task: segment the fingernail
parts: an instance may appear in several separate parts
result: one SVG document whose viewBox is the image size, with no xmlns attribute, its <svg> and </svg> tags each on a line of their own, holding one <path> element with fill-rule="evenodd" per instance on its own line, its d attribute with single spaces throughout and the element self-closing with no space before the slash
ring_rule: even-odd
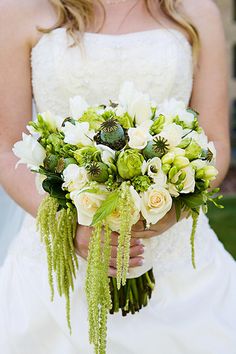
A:
<svg viewBox="0 0 236 354">
<path fill-rule="evenodd" d="M 140 250 L 140 254 L 143 254 L 145 251 L 145 247 L 143 245 L 142 248 Z"/>
<path fill-rule="evenodd" d="M 144 259 L 140 259 L 138 262 L 139 266 L 145 265 L 144 264 Z"/>
<path fill-rule="evenodd" d="M 136 243 L 137 245 L 141 245 L 141 240 L 140 239 L 136 239 Z"/>
</svg>

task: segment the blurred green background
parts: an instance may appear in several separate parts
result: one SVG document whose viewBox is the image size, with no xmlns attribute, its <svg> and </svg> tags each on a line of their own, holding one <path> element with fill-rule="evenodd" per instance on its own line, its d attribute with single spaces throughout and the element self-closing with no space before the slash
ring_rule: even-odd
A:
<svg viewBox="0 0 236 354">
<path fill-rule="evenodd" d="M 224 205 L 224 209 L 219 209 L 213 206 L 210 206 L 208 215 L 210 222 L 211 226 L 216 232 L 219 239 L 221 240 L 225 247 L 233 256 L 236 260 L 236 195 L 229 195 L 224 197 L 222 200 L 222 205 Z"/>
</svg>

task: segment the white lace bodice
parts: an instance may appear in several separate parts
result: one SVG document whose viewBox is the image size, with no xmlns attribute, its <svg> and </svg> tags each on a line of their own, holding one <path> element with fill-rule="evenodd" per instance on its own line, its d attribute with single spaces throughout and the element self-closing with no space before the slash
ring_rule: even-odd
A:
<svg viewBox="0 0 236 354">
<path fill-rule="evenodd" d="M 191 95 L 192 85 L 192 53 L 191 46 L 184 35 L 179 31 L 172 29 L 161 29 L 121 35 L 109 35 L 90 33 L 85 34 L 83 48 L 78 46 L 72 47 L 67 46 L 72 43 L 72 39 L 67 34 L 65 28 L 59 28 L 43 36 L 32 51 L 32 73 L 33 93 L 38 111 L 50 110 L 59 115 L 68 115 L 68 106 L 69 98 L 76 95 L 82 95 L 90 104 L 103 103 L 108 99 L 116 99 L 121 85 L 126 80 L 133 81 L 139 90 L 149 93 L 153 100 L 160 102 L 169 97 L 175 97 L 182 100 L 187 104 Z"/>
</svg>

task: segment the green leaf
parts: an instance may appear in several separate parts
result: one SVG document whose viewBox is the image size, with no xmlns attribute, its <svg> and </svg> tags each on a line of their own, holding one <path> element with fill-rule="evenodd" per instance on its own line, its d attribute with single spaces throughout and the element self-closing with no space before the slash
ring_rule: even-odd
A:
<svg viewBox="0 0 236 354">
<path fill-rule="evenodd" d="M 189 194 L 185 196 L 181 196 L 180 198 L 185 205 L 189 208 L 191 209 L 195 209 L 201 206 L 206 203 L 206 198 L 204 194 L 200 193 L 198 194 Z"/>
<path fill-rule="evenodd" d="M 66 195 L 66 192 L 62 190 L 62 182 L 63 182 L 61 178 L 56 176 L 52 176 L 54 177 L 48 177 L 43 181 L 42 185 L 43 189 L 53 197 L 59 199 L 64 199 Z"/>
<path fill-rule="evenodd" d="M 179 198 L 176 198 L 173 200 L 175 205 L 176 218 L 177 222 L 180 220 L 181 212 L 182 208 L 181 201 Z"/>
<path fill-rule="evenodd" d="M 103 201 L 100 207 L 97 211 L 93 218 L 92 225 L 93 226 L 102 221 L 108 216 L 116 209 L 119 199 L 120 195 L 120 191 L 118 190 L 117 192 L 117 190 L 110 193 L 106 200 Z"/>
</svg>

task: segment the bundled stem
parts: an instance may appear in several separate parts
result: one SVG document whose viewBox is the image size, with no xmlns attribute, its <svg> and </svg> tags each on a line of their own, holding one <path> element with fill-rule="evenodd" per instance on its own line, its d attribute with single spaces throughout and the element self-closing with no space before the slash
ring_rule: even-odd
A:
<svg viewBox="0 0 236 354">
<path fill-rule="evenodd" d="M 191 248 L 192 260 L 192 264 L 194 269 L 196 269 L 195 254 L 195 238 L 197 226 L 199 214 L 197 211 L 192 211 L 191 216 L 193 221 L 191 234 L 190 239 Z"/>
<path fill-rule="evenodd" d="M 78 263 L 74 248 L 73 241 L 76 232 L 77 216 L 76 209 L 72 208 L 62 209 L 58 212 L 59 206 L 57 199 L 47 196 L 42 202 L 39 208 L 37 219 L 37 227 L 40 232 L 42 241 L 44 242 L 46 246 L 48 265 L 49 282 L 51 290 L 51 298 L 53 302 L 54 294 L 53 274 L 55 272 L 58 291 L 60 296 L 64 295 L 66 302 L 66 312 L 68 326 L 71 332 L 70 313 L 70 289 L 74 290 L 74 279 L 76 276 L 76 271 L 78 267 Z"/>
</svg>

